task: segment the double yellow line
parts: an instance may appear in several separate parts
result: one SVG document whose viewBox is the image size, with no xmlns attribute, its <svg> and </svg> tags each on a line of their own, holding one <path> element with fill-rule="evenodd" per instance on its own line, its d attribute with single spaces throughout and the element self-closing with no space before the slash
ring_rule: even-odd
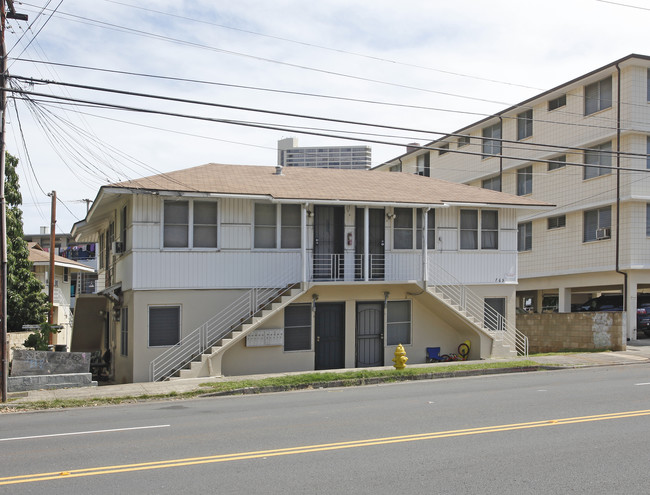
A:
<svg viewBox="0 0 650 495">
<path fill-rule="evenodd" d="M 32 474 L 0 478 L 0 485 L 5 485 L 62 479 L 110 474 L 204 464 L 272 457 L 364 447 L 371 446 L 445 438 L 534 428 L 637 417 L 650 415 L 650 410 L 633 411 L 540 421 L 436 432 L 353 441 L 312 445 L 280 449 L 257 451 L 160 461 L 143 463 L 119 465 L 45 473 Z"/>
</svg>

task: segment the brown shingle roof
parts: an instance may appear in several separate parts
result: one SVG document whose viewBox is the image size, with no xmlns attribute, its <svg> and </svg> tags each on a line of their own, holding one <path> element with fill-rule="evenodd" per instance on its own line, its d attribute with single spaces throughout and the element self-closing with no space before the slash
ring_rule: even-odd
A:
<svg viewBox="0 0 650 495">
<path fill-rule="evenodd" d="M 430 204 L 455 203 L 482 203 L 500 205 L 539 206 L 553 206 L 540 201 L 499 192 L 406 173 L 383 173 L 364 170 L 350 170 L 295 167 L 284 167 L 281 175 L 277 175 L 275 167 L 217 164 L 211 163 L 200 166 L 114 184 L 111 186 L 137 190 L 191 192 L 242 195 L 267 195 L 276 199 L 315 201 L 328 201 L 382 203 Z"/>
</svg>

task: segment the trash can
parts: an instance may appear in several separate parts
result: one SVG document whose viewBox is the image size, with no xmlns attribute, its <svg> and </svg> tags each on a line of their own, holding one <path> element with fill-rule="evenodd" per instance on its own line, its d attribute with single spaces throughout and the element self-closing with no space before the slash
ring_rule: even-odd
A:
<svg viewBox="0 0 650 495">
<path fill-rule="evenodd" d="M 55 352 L 67 352 L 67 345 L 55 345 L 54 347 Z"/>
</svg>

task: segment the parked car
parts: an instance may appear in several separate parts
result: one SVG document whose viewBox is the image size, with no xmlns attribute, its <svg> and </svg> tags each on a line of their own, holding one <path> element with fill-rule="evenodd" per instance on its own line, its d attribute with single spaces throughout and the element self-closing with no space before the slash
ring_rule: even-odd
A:
<svg viewBox="0 0 650 495">
<path fill-rule="evenodd" d="M 650 302 L 643 302 L 638 304 L 637 309 L 637 332 L 643 331 L 647 337 L 650 337 Z"/>
<path fill-rule="evenodd" d="M 598 297 L 590 299 L 579 307 L 578 311 L 623 311 L 623 295 L 603 295 Z"/>
</svg>

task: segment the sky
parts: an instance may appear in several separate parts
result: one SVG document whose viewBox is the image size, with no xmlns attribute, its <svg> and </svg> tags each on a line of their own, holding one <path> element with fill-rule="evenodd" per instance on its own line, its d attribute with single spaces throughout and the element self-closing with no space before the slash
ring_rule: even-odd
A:
<svg viewBox="0 0 650 495">
<path fill-rule="evenodd" d="M 10 92 L 7 116 L 6 150 L 18 157 L 25 233 L 36 233 L 50 222 L 50 192 L 57 191 L 57 232 L 70 232 L 74 223 L 84 219 L 88 200 L 93 200 L 103 185 L 210 163 L 275 166 L 278 139 L 296 136 L 300 146 L 371 145 L 373 167 L 404 153 L 407 142 L 428 142 L 632 53 L 650 55 L 650 6 L 645 0 L 543 0 L 457 0 L 453 2 L 434 0 L 373 1 L 221 0 L 15 0 L 16 12 L 29 15 L 28 21 L 8 19 L 6 40 L 11 88 L 29 93 Z"/>
</svg>

